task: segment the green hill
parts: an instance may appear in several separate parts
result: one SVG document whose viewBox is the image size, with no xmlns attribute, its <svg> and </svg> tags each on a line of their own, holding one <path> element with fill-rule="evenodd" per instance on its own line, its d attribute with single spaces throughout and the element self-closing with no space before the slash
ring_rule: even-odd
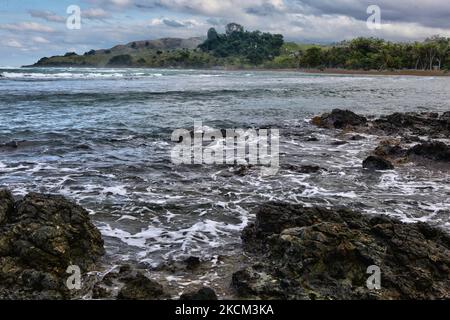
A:
<svg viewBox="0 0 450 320">
<path fill-rule="evenodd" d="M 208 68 L 217 67 L 243 69 L 247 68 L 300 69 L 337 69 L 360 70 L 386 70 L 445 71 L 450 69 L 450 38 L 434 36 L 422 42 L 406 43 L 397 43 L 375 38 L 359 38 L 330 45 L 300 44 L 289 42 L 285 43 L 282 35 L 245 30 L 242 25 L 231 23 L 226 26 L 225 33 L 220 34 L 213 28 L 208 30 L 207 37 L 186 39 L 170 38 L 134 42 L 102 50 L 92 50 L 81 55 L 71 52 L 64 55 L 41 59 L 32 66 L 45 67 L 137 67 L 160 68 Z"/>
<path fill-rule="evenodd" d="M 73 52 L 69 52 L 61 56 L 45 57 L 41 59 L 36 63 L 31 66 L 35 67 L 64 67 L 68 66 L 91 67 L 99 67 L 118 66 L 129 67 L 133 66 L 140 67 L 154 67 L 167 66 L 171 65 L 175 66 L 186 59 L 186 54 L 195 53 L 196 48 L 204 42 L 204 38 L 197 37 L 188 39 L 174 38 L 165 38 L 154 40 L 135 41 L 124 45 L 118 45 L 109 49 L 93 50 L 87 52 L 82 55 L 79 55 Z M 197 55 L 201 56 L 203 55 L 200 51 Z M 194 61 L 196 54 L 193 54 Z M 183 62 L 189 63 L 188 60 Z"/>
</svg>

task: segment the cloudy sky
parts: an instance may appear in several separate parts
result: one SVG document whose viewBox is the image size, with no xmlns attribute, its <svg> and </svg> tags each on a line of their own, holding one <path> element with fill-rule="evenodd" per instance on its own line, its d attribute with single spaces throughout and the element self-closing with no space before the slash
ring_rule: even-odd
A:
<svg viewBox="0 0 450 320">
<path fill-rule="evenodd" d="M 287 40 L 318 43 L 334 42 L 359 36 L 372 36 L 404 41 L 421 40 L 436 33 L 450 37 L 450 0 L 236 0 L 39 0 L 0 0 L 0 66 L 13 66 L 34 63 L 38 58 L 73 51 L 82 53 L 91 49 L 107 48 L 120 43 L 164 37 L 180 37 L 203 36 L 211 26 L 222 30 L 227 22 L 238 22 L 251 30 L 256 29 L 284 34 Z M 81 8 L 81 30 L 71 30 L 66 27 L 66 21 L 69 16 L 66 8 L 74 4 Z M 366 24 L 369 15 L 366 9 L 371 5 L 377 5 L 381 8 L 382 27 L 378 30 L 369 29 Z"/>
</svg>

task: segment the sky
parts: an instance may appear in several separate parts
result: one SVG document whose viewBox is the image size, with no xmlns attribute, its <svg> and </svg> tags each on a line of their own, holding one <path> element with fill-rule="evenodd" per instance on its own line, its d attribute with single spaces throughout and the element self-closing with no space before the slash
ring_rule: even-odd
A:
<svg viewBox="0 0 450 320">
<path fill-rule="evenodd" d="M 360 36 L 373 36 L 395 41 L 408 41 L 423 40 L 430 36 L 438 34 L 450 37 L 450 0 L 444 0 L 190 0 L 7 0 L 0 0 L 0 66 L 18 66 L 34 63 L 40 58 L 74 51 L 81 54 L 92 49 L 110 48 L 114 45 L 139 40 L 146 40 L 164 37 L 186 37 L 205 36 L 209 28 L 213 27 L 222 32 L 226 23 L 235 22 L 244 25 L 246 29 L 284 34 L 286 40 L 310 43 L 332 43 Z M 81 29 L 69 29 L 66 23 L 71 14 L 66 11 L 73 4 L 81 9 Z M 368 28 L 367 21 L 372 12 L 367 13 L 367 8 L 372 5 L 380 7 L 381 25 L 379 29 Z"/>
</svg>

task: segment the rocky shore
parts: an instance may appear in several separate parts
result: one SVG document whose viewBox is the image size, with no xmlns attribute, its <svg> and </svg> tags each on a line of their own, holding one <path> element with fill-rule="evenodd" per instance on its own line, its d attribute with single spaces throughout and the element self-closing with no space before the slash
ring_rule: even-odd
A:
<svg viewBox="0 0 450 320">
<path fill-rule="evenodd" d="M 91 222 L 87 212 L 79 206 L 61 197 L 31 193 L 19 201 L 15 201 L 8 190 L 0 190 L 0 299 L 69 299 L 71 295 L 65 281 L 70 275 L 65 272 L 71 266 L 77 266 L 82 273 L 90 271 L 95 267 L 95 263 L 104 253 L 103 241 L 100 233 Z"/>
<path fill-rule="evenodd" d="M 379 145 L 363 163 L 363 167 L 370 170 L 389 170 L 394 169 L 395 165 L 402 165 L 408 163 L 413 163 L 435 169 L 447 171 L 450 169 L 450 146 L 448 142 L 450 138 L 450 111 L 441 114 L 428 112 L 420 113 L 396 113 L 371 120 L 347 110 L 336 109 L 331 112 L 313 118 L 311 123 L 321 128 L 338 129 L 345 133 L 360 133 L 378 136 L 380 141 Z"/>
<path fill-rule="evenodd" d="M 244 250 L 252 262 L 230 275 L 231 279 L 229 285 L 234 298 L 274 299 L 450 299 L 450 236 L 445 232 L 422 223 L 406 224 L 391 218 L 379 216 L 367 216 L 342 208 L 329 209 L 321 208 L 309 208 L 281 203 L 268 203 L 258 208 L 256 221 L 246 227 L 242 234 Z M 31 194 L 16 202 L 8 191 L 2 190 L 0 194 L 0 299 L 101 299 L 148 300 L 173 298 L 173 294 L 162 285 L 151 279 L 151 273 L 160 272 L 126 264 L 107 272 L 87 272 L 101 269 L 99 262 L 104 253 L 103 244 L 100 234 L 90 221 L 86 211 L 61 197 Z M 84 288 L 78 291 L 70 291 L 66 285 L 69 275 L 65 272 L 70 265 L 78 265 L 82 271 Z M 195 290 L 186 290 L 179 299 L 185 300 L 214 300 L 218 297 L 212 288 L 201 287 Z M 381 272 L 381 290 L 369 289 L 366 284 L 370 276 L 367 271 L 370 266 L 376 266 Z M 192 257 L 186 264 L 186 270 L 193 270 L 200 267 L 201 261 Z M 177 273 L 177 267 L 171 271 Z"/>
<path fill-rule="evenodd" d="M 15 199 L 8 190 L 0 190 L 0 299 L 103 299 L 148 300 L 158 299 L 213 300 L 218 299 L 217 286 L 229 292 L 229 299 L 450 299 L 450 236 L 445 231 L 423 223 L 407 224 L 386 216 L 371 216 L 344 208 L 307 207 L 284 203 L 272 202 L 263 204 L 255 210 L 256 219 L 242 231 L 242 257 L 226 257 L 218 264 L 224 266 L 213 288 L 200 285 L 184 289 L 172 288 L 157 277 L 161 272 L 176 279 L 181 273 L 199 276 L 212 267 L 197 257 L 191 257 L 184 261 L 170 261 L 160 268 L 151 268 L 144 265 L 123 264 L 112 267 L 108 264 L 101 234 L 91 221 L 87 211 L 64 197 L 31 193 L 21 199 Z M 399 166 L 418 165 L 448 173 L 450 166 L 450 113 L 399 113 L 375 119 L 370 119 L 348 111 L 338 109 L 312 119 L 313 125 L 358 139 L 367 134 L 379 137 L 379 144 L 360 166 L 368 170 L 392 170 Z M 66 283 L 71 275 L 67 268 L 76 266 L 81 270 L 83 287 L 79 290 L 70 290 Z M 289 170 L 301 173 L 318 172 L 325 169 L 314 166 L 290 166 Z M 380 278 L 379 288 L 369 287 L 373 270 L 379 270 Z M 246 175 L 249 168 L 239 168 L 235 174 Z"/>
</svg>

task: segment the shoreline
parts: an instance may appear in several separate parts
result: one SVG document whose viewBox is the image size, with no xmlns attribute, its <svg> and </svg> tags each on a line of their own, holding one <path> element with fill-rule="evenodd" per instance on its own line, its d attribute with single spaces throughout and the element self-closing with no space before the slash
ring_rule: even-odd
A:
<svg viewBox="0 0 450 320">
<path fill-rule="evenodd" d="M 222 67 L 200 68 L 193 68 L 149 67 L 130 66 L 116 67 L 75 66 L 39 66 L 29 65 L 27 66 L 16 67 L 19 69 L 24 68 L 24 69 L 31 68 L 57 68 L 102 69 L 112 69 L 116 68 L 125 69 L 152 69 L 159 70 L 163 69 L 174 70 L 191 70 L 218 71 L 237 72 L 241 71 L 262 72 L 293 72 L 316 75 L 338 75 L 357 76 L 361 75 L 368 76 L 405 76 L 428 77 L 450 77 L 450 72 L 439 70 L 363 70 L 341 69 L 330 68 L 322 69 L 308 69 L 300 68 L 302 69 L 285 68 L 263 68 L 254 67 L 256 68 Z"/>
<path fill-rule="evenodd" d="M 22 198 L 15 198 L 9 189 L 0 189 L 0 264 L 7 266 L 0 271 L 0 278 L 8 280 L 0 283 L 0 299 L 63 300 L 73 299 L 100 300 L 118 300 L 215 299 L 240 300 L 245 299 L 268 300 L 406 300 L 437 300 L 450 298 L 450 280 L 447 275 L 450 267 L 450 235 L 447 229 L 425 222 L 408 223 L 396 217 L 379 214 L 369 215 L 352 206 L 308 206 L 287 201 L 262 201 L 252 211 L 255 215 L 241 232 L 242 243 L 226 254 L 206 258 L 200 254 L 190 256 L 182 260 L 168 259 L 156 266 L 134 259 L 116 259 L 113 252 L 107 250 L 106 236 L 96 226 L 99 221 L 93 220 L 88 211 L 70 199 L 57 195 L 30 193 Z M 450 146 L 436 140 L 449 136 L 450 111 L 439 115 L 428 113 L 397 113 L 373 120 L 346 110 L 336 110 L 316 116 L 310 123 L 316 127 L 342 133 L 378 135 L 379 145 L 361 165 L 368 175 L 381 171 L 386 172 L 405 165 L 409 162 L 448 172 L 450 161 Z M 81 266 L 84 286 L 78 292 L 73 292 L 66 284 L 68 266 Z M 383 271 L 383 286 L 376 290 L 366 285 L 367 271 L 371 266 Z M 289 170 L 301 173 L 305 168 L 290 166 Z M 420 140 L 425 135 L 434 137 L 431 142 Z M 320 175 L 321 167 L 311 169 Z M 406 275 L 398 282 L 398 274 Z M 410 148 L 411 141 L 419 143 Z M 394 136 L 402 139 L 396 143 Z M 420 265 L 413 263 L 420 260 Z"/>
</svg>

